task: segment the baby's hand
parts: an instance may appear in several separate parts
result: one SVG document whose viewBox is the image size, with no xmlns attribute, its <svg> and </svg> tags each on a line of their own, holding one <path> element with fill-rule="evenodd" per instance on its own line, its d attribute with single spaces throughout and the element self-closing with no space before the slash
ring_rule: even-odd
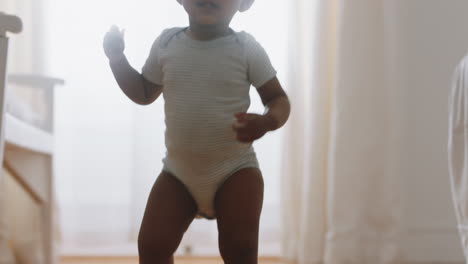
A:
<svg viewBox="0 0 468 264">
<path fill-rule="evenodd" d="M 267 121 L 263 115 L 254 114 L 246 113 L 236 113 L 235 116 L 236 120 L 232 126 L 233 129 L 236 133 L 236 139 L 242 142 L 247 143 L 252 142 L 262 137 L 268 131 L 267 127 Z"/>
<path fill-rule="evenodd" d="M 123 56 L 123 52 L 125 47 L 124 38 L 124 30 L 120 31 L 118 27 L 114 25 L 113 25 L 110 30 L 110 31 L 105 34 L 103 45 L 104 51 L 107 57 L 111 60 L 119 58 Z"/>
</svg>

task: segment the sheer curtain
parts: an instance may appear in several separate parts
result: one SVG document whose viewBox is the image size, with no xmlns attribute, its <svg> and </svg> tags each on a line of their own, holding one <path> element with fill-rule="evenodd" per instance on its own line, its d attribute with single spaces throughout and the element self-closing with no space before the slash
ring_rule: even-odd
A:
<svg viewBox="0 0 468 264">
<path fill-rule="evenodd" d="M 401 255 L 398 238 L 400 228 L 401 206 L 399 199 L 401 195 L 397 170 L 398 154 L 394 148 L 396 140 L 395 119 L 398 112 L 391 103 L 395 96 L 391 90 L 394 71 L 393 46 L 392 1 L 374 0 L 358 0 L 354 1 L 338 0 L 296 0 L 291 15 L 295 20 L 291 37 L 291 70 L 288 78 L 293 109 L 285 143 L 285 159 L 282 182 L 283 255 L 299 264 L 314 263 L 396 263 L 401 263 Z"/>
<path fill-rule="evenodd" d="M 62 230 L 63 254 L 135 254 L 137 234 L 149 190 L 161 169 L 161 160 L 164 154 L 163 135 L 164 129 L 163 102 L 161 98 L 150 106 L 137 106 L 130 102 L 117 87 L 102 49 L 102 38 L 111 25 L 115 24 L 126 29 L 126 54 L 135 69 L 141 69 L 154 39 L 164 28 L 187 25 L 185 10 L 174 0 L 164 1 L 139 1 L 109 0 L 101 1 L 47 0 L 48 21 L 47 27 L 51 33 L 48 38 L 47 47 L 50 58 L 49 70 L 55 75 L 64 77 L 68 85 L 57 92 L 56 164 L 57 184 Z M 266 49 L 279 73 L 278 77 L 281 81 L 285 80 L 287 32 L 287 3 L 280 0 L 258 0 L 250 10 L 237 16 L 231 25 L 236 31 L 245 30 L 253 34 Z M 260 255 L 278 254 L 280 240 L 279 189 L 282 131 L 269 134 L 255 144 L 265 179 L 265 200 L 262 220 Z M 196 220 L 188 232 L 178 253 L 207 254 L 218 254 L 215 221 Z M 264 107 L 253 88 L 251 111 L 262 113 Z M 270 19 L 279 16 L 283 19 Z"/>
</svg>

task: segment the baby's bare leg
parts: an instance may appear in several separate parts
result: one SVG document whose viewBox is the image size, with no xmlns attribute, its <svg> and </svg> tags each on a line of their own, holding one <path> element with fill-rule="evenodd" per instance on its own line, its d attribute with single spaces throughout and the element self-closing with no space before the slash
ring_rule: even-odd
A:
<svg viewBox="0 0 468 264">
<path fill-rule="evenodd" d="M 234 174 L 221 186 L 216 195 L 215 204 L 219 235 L 219 242 L 220 252 L 226 264 L 257 264 L 259 223 L 263 200 L 263 179 L 260 170 L 255 168 L 247 168 L 240 170 Z"/>
<path fill-rule="evenodd" d="M 150 193 L 141 226 L 138 239 L 139 264 L 169 264 L 173 263 L 173 255 L 179 245 L 183 235 L 196 215 L 197 209 L 196 204 L 184 185 L 171 175 L 165 172 L 161 172 Z"/>
</svg>

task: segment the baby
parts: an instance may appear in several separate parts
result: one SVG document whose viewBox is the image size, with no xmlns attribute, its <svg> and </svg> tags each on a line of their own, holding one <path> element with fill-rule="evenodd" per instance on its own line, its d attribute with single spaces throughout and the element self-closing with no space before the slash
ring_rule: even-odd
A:
<svg viewBox="0 0 468 264">
<path fill-rule="evenodd" d="M 270 131 L 280 128 L 287 121 L 290 110 L 289 101 L 276 76 L 276 72 L 265 51 L 249 33 L 233 31 L 229 26 L 234 15 L 249 9 L 255 0 L 178 0 L 189 16 L 189 26 L 182 28 L 170 28 L 163 31 L 155 41 L 141 73 L 131 67 L 124 54 L 123 32 L 114 26 L 104 37 L 104 50 L 115 78 L 122 91 L 135 103 L 143 105 L 151 104 L 163 93 L 165 105 L 165 136 L 166 154 L 163 160 L 163 168 L 150 193 L 142 222 L 138 240 L 139 259 L 141 264 L 162 264 L 173 263 L 173 256 L 185 232 L 194 218 L 217 219 L 220 253 L 226 264 L 257 264 L 259 222 L 263 200 L 263 179 L 252 143 Z M 263 115 L 246 113 L 250 104 L 249 91 L 251 84 L 256 88 L 267 110 Z"/>
</svg>

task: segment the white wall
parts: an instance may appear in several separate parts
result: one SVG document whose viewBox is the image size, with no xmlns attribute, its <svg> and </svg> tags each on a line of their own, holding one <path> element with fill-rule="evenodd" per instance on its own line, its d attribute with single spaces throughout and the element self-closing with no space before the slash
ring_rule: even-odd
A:
<svg viewBox="0 0 468 264">
<path fill-rule="evenodd" d="M 394 45 L 387 57 L 394 62 L 392 70 L 395 78 L 391 80 L 395 86 L 392 92 L 393 109 L 399 113 L 399 118 L 396 122 L 395 130 L 397 134 L 396 140 L 399 157 L 396 157 L 395 168 L 405 194 L 403 198 L 403 245 L 408 259 L 417 262 L 431 261 L 436 262 L 462 261 L 463 258 L 457 231 L 449 184 L 447 157 L 448 98 L 453 69 L 468 50 L 468 0 L 399 0 L 387 5 L 392 9 L 388 18 L 396 27 L 392 27 L 387 45 Z"/>
</svg>

